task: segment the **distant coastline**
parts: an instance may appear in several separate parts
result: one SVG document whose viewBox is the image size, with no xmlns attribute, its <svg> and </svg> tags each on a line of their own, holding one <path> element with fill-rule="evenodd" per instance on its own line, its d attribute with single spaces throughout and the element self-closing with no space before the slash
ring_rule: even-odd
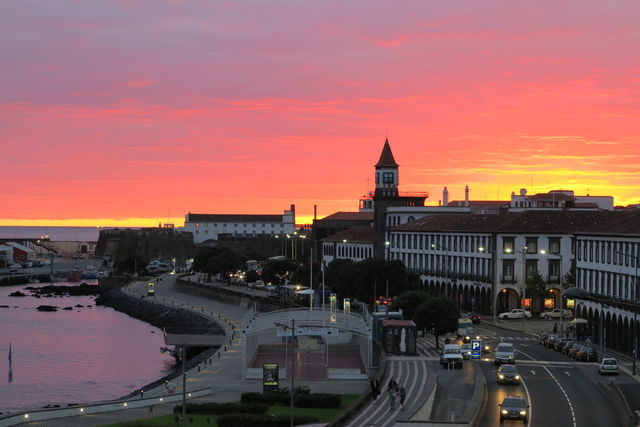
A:
<svg viewBox="0 0 640 427">
<path fill-rule="evenodd" d="M 77 227 L 69 226 L 0 226 L 0 238 L 5 239 L 37 239 L 46 236 L 52 241 L 79 241 L 94 242 L 98 240 L 100 230 L 116 228 L 118 227 L 91 227 L 81 226 Z M 123 227 L 126 228 L 137 229 L 141 227 Z"/>
</svg>

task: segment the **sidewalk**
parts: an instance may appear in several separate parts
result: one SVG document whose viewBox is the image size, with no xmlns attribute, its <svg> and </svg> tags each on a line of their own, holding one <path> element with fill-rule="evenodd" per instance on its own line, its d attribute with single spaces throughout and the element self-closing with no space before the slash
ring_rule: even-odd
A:
<svg viewBox="0 0 640 427">
<path fill-rule="evenodd" d="M 225 402 L 239 401 L 243 392 L 262 392 L 261 380 L 242 380 L 240 322 L 247 309 L 198 296 L 179 292 L 174 287 L 176 276 L 166 275 L 156 287 L 156 297 L 146 297 L 146 282 L 135 282 L 122 288 L 123 292 L 138 299 L 144 296 L 146 300 L 160 304 L 192 310 L 209 317 L 221 324 L 229 339 L 229 344 L 221 348 L 209 361 L 187 372 L 186 391 L 208 388 L 212 390 L 212 394 L 190 401 Z M 142 407 L 102 413 L 28 423 L 26 425 L 51 426 L 95 426 L 139 419 L 149 417 L 149 407 Z M 329 392 L 345 394 L 360 394 L 368 388 L 367 381 L 343 380 L 306 382 L 296 381 L 295 386 L 305 385 L 315 392 Z M 153 406 L 153 416 L 170 414 L 176 404 L 161 404 L 150 402 Z M 164 384 L 145 391 L 144 397 L 162 397 L 168 394 Z M 182 391 L 182 379 L 177 378 L 172 381 L 176 387 L 174 393 Z"/>
</svg>

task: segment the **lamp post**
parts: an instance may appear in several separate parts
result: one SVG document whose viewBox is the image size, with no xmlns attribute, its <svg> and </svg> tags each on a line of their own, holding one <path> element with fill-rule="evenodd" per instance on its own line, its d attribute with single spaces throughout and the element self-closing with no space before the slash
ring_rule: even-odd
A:
<svg viewBox="0 0 640 427">
<path fill-rule="evenodd" d="M 563 294 L 564 286 L 562 272 L 562 264 L 563 258 L 561 254 L 556 255 L 556 254 L 547 253 L 546 250 L 543 249 L 538 252 L 542 255 L 556 256 L 559 258 L 560 262 L 558 269 L 559 288 L 560 288 L 559 294 L 560 302 L 560 335 L 562 336 L 564 329 L 564 307 Z"/>
<path fill-rule="evenodd" d="M 522 318 L 522 328 L 523 332 L 526 332 L 525 323 L 526 314 L 526 310 L 524 304 L 525 300 L 526 284 L 527 277 L 526 262 L 526 258 L 527 246 L 524 246 L 522 251 L 523 257 L 523 272 L 522 291 L 521 296 Z"/>
<path fill-rule="evenodd" d="M 497 321 L 497 279 L 498 281 L 497 272 L 497 265 L 496 252 L 494 251 L 486 250 L 483 246 L 478 247 L 478 251 L 482 253 L 487 253 L 491 255 L 492 267 L 492 284 L 491 282 L 492 296 L 491 302 L 492 306 L 492 319 L 494 323 Z"/>
<path fill-rule="evenodd" d="M 291 326 L 281 323 L 275 323 L 275 326 L 284 329 L 284 330 L 291 329 L 291 371 L 290 406 L 290 426 L 293 427 L 293 417 L 294 395 L 294 386 L 295 364 L 294 346 L 295 334 L 295 319 L 291 319 L 292 323 Z"/>
</svg>

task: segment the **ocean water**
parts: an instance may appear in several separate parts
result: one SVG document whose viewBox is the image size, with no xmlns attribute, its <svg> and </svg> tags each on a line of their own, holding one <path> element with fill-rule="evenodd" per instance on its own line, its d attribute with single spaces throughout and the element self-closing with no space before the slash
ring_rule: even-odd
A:
<svg viewBox="0 0 640 427">
<path fill-rule="evenodd" d="M 164 345 L 162 330 L 107 307 L 95 307 L 93 296 L 45 298 L 25 297 L 8 297 L 10 293 L 28 286 L 41 286 L 36 284 L 4 287 L 0 287 L 0 307 L 0 320 L 0 413 L 14 412 L 56 404 L 65 406 L 69 403 L 85 403 L 114 399 L 129 394 L 169 373 L 175 359 L 159 352 L 159 348 Z M 12 346 L 13 383 L 8 383 L 8 360 L 9 342 Z M 57 312 L 40 312 L 35 309 L 40 305 L 52 305 L 60 307 Z M 60 310 L 70 305 L 74 310 Z M 59 285 L 78 285 L 63 282 Z"/>
<path fill-rule="evenodd" d="M 77 227 L 55 226 L 0 226 L 0 238 L 32 238 L 36 239 L 47 235 L 51 241 L 97 241 L 100 230 L 105 228 L 91 227 Z"/>
</svg>

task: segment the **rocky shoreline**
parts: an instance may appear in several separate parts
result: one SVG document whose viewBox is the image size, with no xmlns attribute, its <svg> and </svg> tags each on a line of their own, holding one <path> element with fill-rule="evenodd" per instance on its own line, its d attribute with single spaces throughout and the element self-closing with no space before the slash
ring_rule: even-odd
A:
<svg viewBox="0 0 640 427">
<path fill-rule="evenodd" d="M 184 309 L 164 306 L 147 301 L 143 297 L 139 299 L 125 294 L 117 287 L 102 293 L 95 301 L 96 305 L 107 306 L 132 317 L 150 324 L 161 329 L 165 327 L 178 326 L 182 328 L 193 328 L 194 333 L 202 333 L 202 329 L 206 328 L 211 334 L 224 334 L 224 330 L 214 321 L 203 315 Z M 187 370 L 196 366 L 212 356 L 218 348 L 212 347 L 187 348 Z M 172 372 L 165 376 L 140 388 L 144 390 L 154 388 L 180 376 L 181 365 L 176 364 Z M 139 394 L 139 390 L 122 397 L 127 398 Z"/>
</svg>

